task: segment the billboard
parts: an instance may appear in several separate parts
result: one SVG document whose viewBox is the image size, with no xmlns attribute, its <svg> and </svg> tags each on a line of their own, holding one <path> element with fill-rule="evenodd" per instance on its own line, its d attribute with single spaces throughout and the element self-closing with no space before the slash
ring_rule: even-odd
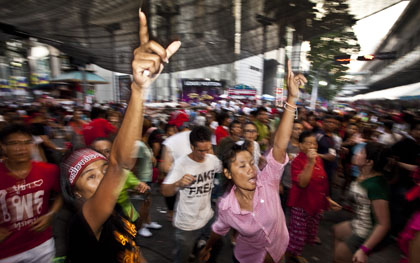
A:
<svg viewBox="0 0 420 263">
<path fill-rule="evenodd" d="M 181 79 L 182 91 L 181 100 L 187 102 L 210 101 L 218 100 L 220 95 L 223 93 L 224 85 L 223 81 L 206 80 L 202 79 L 195 80 L 197 79 Z"/>
<path fill-rule="evenodd" d="M 237 84 L 239 85 L 236 85 L 232 88 L 229 89 L 228 94 L 230 98 L 235 99 L 255 99 L 256 93 L 257 95 L 257 90 L 254 88 L 247 85 L 241 84 Z"/>
</svg>

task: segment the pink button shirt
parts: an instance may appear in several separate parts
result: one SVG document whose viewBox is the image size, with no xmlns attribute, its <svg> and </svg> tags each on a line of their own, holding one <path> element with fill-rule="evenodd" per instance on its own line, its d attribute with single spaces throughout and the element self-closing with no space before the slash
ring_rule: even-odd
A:
<svg viewBox="0 0 420 263">
<path fill-rule="evenodd" d="M 256 188 L 253 201 L 253 212 L 241 210 L 234 192 L 236 188 L 235 185 L 230 192 L 222 197 L 218 204 L 218 218 L 212 226 L 213 232 L 223 236 L 227 234 L 230 228 L 236 229 L 239 233 L 234 251 L 235 257 L 242 263 L 256 263 L 263 262 L 267 251 L 271 256 L 278 263 L 288 247 L 289 237 L 284 214 L 281 205 L 279 195 L 279 185 L 285 166 L 288 162 L 287 154 L 283 165 L 274 159 L 271 151 L 267 158 L 267 165 L 257 176 Z"/>
</svg>

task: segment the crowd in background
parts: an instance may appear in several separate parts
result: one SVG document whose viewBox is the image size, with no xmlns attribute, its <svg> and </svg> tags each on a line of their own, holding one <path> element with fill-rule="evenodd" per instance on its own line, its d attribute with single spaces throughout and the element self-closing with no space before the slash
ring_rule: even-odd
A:
<svg viewBox="0 0 420 263">
<path fill-rule="evenodd" d="M 410 111 L 398 112 L 374 109 L 370 110 L 360 109 L 348 112 L 311 111 L 299 106 L 287 150 L 289 162 L 285 169 L 279 189 L 282 203 L 290 217 L 289 232 L 293 237 L 288 249 L 290 256 L 302 261 L 300 254 L 306 243 L 321 242 L 317 236 L 317 227 L 324 211 L 329 208 L 336 209 L 344 208 L 359 215 L 360 224 L 367 229 L 358 229 L 353 226 L 335 226 L 337 250 L 342 242 L 351 242 L 353 254 L 371 232 L 374 224 L 378 222 L 379 215 L 372 216 L 376 211 L 357 202 L 363 194 L 355 194 L 354 183 L 359 181 L 361 172 L 354 159 L 367 144 L 377 143 L 383 146 L 374 150 L 386 157 L 378 170 L 384 179 L 373 183 L 373 193 L 369 192 L 367 201 L 379 198 L 388 202 L 378 210 L 382 217 L 379 222 L 386 225 L 380 241 L 398 238 L 403 252 L 408 255 L 409 243 L 415 236 L 419 220 L 419 193 L 420 127 L 418 115 Z M 219 156 L 231 142 L 249 141 L 255 163 L 261 171 L 267 163 L 266 157 L 272 147 L 273 135 L 281 119 L 281 109 L 268 104 L 261 106 L 233 101 L 223 101 L 205 105 L 192 105 L 184 103 L 176 107 L 146 108 L 143 124 L 143 137 L 137 144 L 138 153 L 132 153 L 138 164 L 132 171 L 135 178 L 134 187 L 138 185 L 138 181 L 160 185 L 170 171 L 174 161 L 169 158 L 178 152 L 191 153 L 187 135 L 194 126 L 207 126 L 211 132 L 212 152 Z M 12 125 L 23 125 L 31 135 L 31 157 L 33 161 L 49 163 L 59 165 L 68 152 L 89 147 L 109 156 L 113 139 L 121 124 L 125 108 L 118 104 L 98 104 L 89 111 L 76 107 L 34 104 L 36 106 L 16 107 L 3 107 L 1 111 L 0 124 L 2 128 Z M 157 229 L 162 226 L 151 220 L 147 211 L 150 207 L 150 196 L 139 209 L 142 219 L 138 226 L 143 237 L 152 235 L 146 226 Z M 313 158 L 315 168 L 322 170 L 304 183 L 300 182 L 295 175 L 304 169 L 308 158 Z M 216 177 L 212 197 L 213 202 L 223 193 L 224 176 L 218 173 Z M 175 197 L 166 197 L 170 221 L 174 215 Z M 343 231 L 360 232 L 350 241 L 339 235 L 344 235 Z M 102 141 L 109 144 L 103 149 L 94 146 Z M 333 206 L 323 199 L 321 195 L 327 195 Z M 2 147 L 2 161 L 8 156 Z M 133 221 L 140 216 L 135 215 Z"/>
<path fill-rule="evenodd" d="M 170 58 L 181 46 L 181 41 L 174 41 L 165 48 L 149 38 L 146 17 L 140 10 L 140 46 L 135 49 L 132 65 L 133 78 L 130 100 L 127 105 L 98 105 L 86 111 L 76 107 L 63 107 L 38 104 L 21 107 L 10 105 L 1 108 L 0 126 L 1 159 L 0 166 L 0 263 L 19 262 L 148 262 L 141 252 L 138 235 L 146 237 L 152 234 L 149 230 L 163 227 L 152 220 L 150 211 L 152 199 L 150 190 L 156 182 L 167 203 L 169 219 L 173 221 L 175 246 L 174 262 L 213 261 L 217 253 L 216 245 L 220 238 L 229 234 L 234 247 L 232 261 L 244 263 L 308 262 L 301 254 L 305 245 L 320 243 L 318 228 L 324 211 L 346 209 L 353 213 L 353 219 L 333 225 L 333 262 L 366 263 L 370 254 L 382 249 L 385 243 L 396 240 L 405 256 L 402 261 L 419 262 L 420 228 L 419 196 L 420 122 L 417 114 L 409 111 L 394 113 L 374 107 L 347 112 L 309 111 L 296 105 L 300 89 L 307 81 L 303 74 L 293 74 L 289 61 L 286 80 L 287 94 L 283 107 L 255 106 L 229 101 L 193 106 L 182 104 L 176 108 L 153 109 L 144 107 L 145 91 L 156 78 Z M 130 196 L 141 200 L 139 208 L 134 206 Z"/>
</svg>

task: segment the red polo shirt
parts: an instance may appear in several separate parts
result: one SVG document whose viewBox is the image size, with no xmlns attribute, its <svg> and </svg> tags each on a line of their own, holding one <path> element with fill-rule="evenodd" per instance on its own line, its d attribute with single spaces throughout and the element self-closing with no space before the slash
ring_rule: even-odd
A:
<svg viewBox="0 0 420 263">
<path fill-rule="evenodd" d="M 308 214 L 314 215 L 328 208 L 328 202 L 326 198 L 328 195 L 328 181 L 326 173 L 324 169 L 322 159 L 317 157 L 312 173 L 312 176 L 308 185 L 303 188 L 298 185 L 298 176 L 303 170 L 308 161 L 307 155 L 301 151 L 292 162 L 291 167 L 292 183 L 292 187 L 290 191 L 287 205 L 292 207 L 303 208 Z"/>
</svg>

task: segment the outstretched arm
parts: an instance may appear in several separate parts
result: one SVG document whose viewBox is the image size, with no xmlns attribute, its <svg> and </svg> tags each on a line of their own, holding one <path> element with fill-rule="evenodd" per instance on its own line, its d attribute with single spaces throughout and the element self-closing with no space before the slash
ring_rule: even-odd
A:
<svg viewBox="0 0 420 263">
<path fill-rule="evenodd" d="M 290 61 L 288 61 L 288 70 L 287 83 L 288 95 L 286 105 L 281 119 L 280 124 L 275 134 L 274 140 L 273 151 L 273 156 L 276 161 L 283 163 L 285 159 L 286 155 L 286 150 L 291 134 L 296 108 L 296 102 L 295 102 L 298 98 L 299 90 L 299 86 L 307 82 L 306 78 L 301 74 L 294 75 L 292 71 Z"/>
<path fill-rule="evenodd" d="M 146 89 L 157 77 L 163 69 L 163 62 L 167 62 L 170 57 L 180 48 L 180 41 L 173 42 L 166 49 L 154 41 L 149 41 L 146 18 L 143 12 L 139 12 L 140 23 L 140 46 L 134 52 L 134 58 L 132 66 L 134 81 L 131 85 L 131 95 L 127 109 L 120 129 L 113 144 L 111 152 L 107 171 L 93 197 L 86 201 L 82 208 L 83 214 L 86 220 L 95 234 L 99 238 L 101 228 L 103 224 L 111 215 L 127 176 L 122 169 L 131 169 L 136 160 L 130 157 L 136 140 L 141 137 L 144 95 Z"/>
</svg>

